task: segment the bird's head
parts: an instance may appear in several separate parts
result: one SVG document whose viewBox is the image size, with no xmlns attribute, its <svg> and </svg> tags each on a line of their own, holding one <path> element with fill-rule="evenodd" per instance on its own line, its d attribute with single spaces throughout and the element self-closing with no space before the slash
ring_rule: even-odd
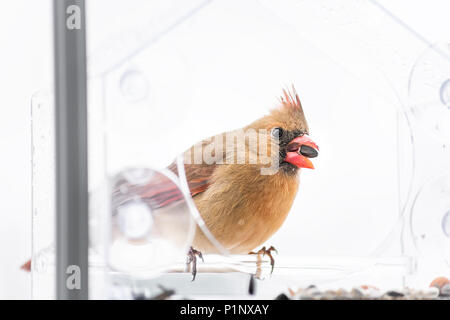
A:
<svg viewBox="0 0 450 320">
<path fill-rule="evenodd" d="M 300 168 L 314 169 L 314 165 L 310 159 L 318 156 L 319 147 L 309 136 L 309 129 L 300 100 L 296 92 L 294 87 L 292 87 L 292 92 L 284 90 L 280 100 L 280 105 L 276 108 L 271 110 L 270 114 L 254 122 L 251 126 L 266 129 L 270 136 L 272 143 L 278 145 L 279 154 L 278 156 L 280 169 L 286 172 L 295 172 Z"/>
</svg>

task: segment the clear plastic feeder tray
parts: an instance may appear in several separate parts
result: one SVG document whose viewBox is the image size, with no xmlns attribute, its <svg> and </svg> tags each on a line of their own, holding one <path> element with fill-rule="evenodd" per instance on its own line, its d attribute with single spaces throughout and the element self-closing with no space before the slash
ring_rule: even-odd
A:
<svg viewBox="0 0 450 320">
<path fill-rule="evenodd" d="M 284 289 L 314 284 L 324 287 L 348 287 L 365 284 L 387 287 L 424 287 L 435 277 L 450 273 L 450 55 L 448 43 L 437 43 L 431 46 L 373 1 L 170 1 L 134 1 L 92 1 L 87 9 L 88 27 L 89 157 L 91 298 L 131 298 L 133 291 L 142 290 L 158 293 L 157 283 L 175 289 L 180 295 L 192 297 L 225 295 L 232 298 L 246 294 L 249 273 L 258 273 L 264 280 L 258 281 L 258 296 L 272 298 Z M 192 239 L 197 216 L 183 185 L 184 176 L 172 176 L 164 169 L 182 152 L 201 139 L 248 124 L 275 107 L 282 88 L 295 83 L 310 126 L 310 134 L 322 149 L 314 171 L 302 171 L 300 189 L 286 222 L 267 244 L 278 248 L 273 275 L 266 257 L 258 268 L 255 256 L 206 255 L 195 281 L 184 270 L 185 255 Z M 53 94 L 41 91 L 32 98 L 33 170 L 33 298 L 54 297 L 54 171 Z M 156 216 L 155 210 L 132 195 L 133 189 L 123 187 L 121 195 L 127 204 L 119 207 L 112 190 L 122 178 L 135 187 L 158 178 L 180 189 L 179 206 L 173 212 Z M 143 176 L 147 179 L 145 183 L 133 180 Z M 127 181 L 130 172 L 137 175 Z"/>
</svg>

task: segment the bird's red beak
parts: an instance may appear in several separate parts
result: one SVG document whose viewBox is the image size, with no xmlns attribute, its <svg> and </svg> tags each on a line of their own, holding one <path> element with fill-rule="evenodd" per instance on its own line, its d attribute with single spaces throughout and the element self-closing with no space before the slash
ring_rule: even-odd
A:
<svg viewBox="0 0 450 320">
<path fill-rule="evenodd" d="M 305 168 L 314 169 L 314 165 L 309 158 L 313 158 L 318 156 L 319 147 L 305 134 L 292 140 L 287 146 L 287 152 L 284 161 L 288 162 L 300 168 Z"/>
</svg>

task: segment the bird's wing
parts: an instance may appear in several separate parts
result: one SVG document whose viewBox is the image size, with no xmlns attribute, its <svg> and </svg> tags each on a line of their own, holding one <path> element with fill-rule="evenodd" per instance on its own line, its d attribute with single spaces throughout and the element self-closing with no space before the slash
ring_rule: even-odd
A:
<svg viewBox="0 0 450 320">
<path fill-rule="evenodd" d="M 161 174 L 154 177 L 147 185 L 127 185 L 127 190 L 133 194 L 133 199 L 137 195 L 141 200 L 147 203 L 153 208 L 159 208 L 167 206 L 183 198 L 183 195 L 176 185 L 171 182 L 168 178 Z M 189 187 L 191 196 L 194 197 L 207 189 L 211 183 L 211 179 L 214 172 L 218 166 L 217 164 L 206 164 L 205 162 L 198 164 L 185 163 L 184 166 L 186 179 Z M 113 196 L 113 204 L 115 207 L 131 200 L 129 196 L 121 195 L 119 188 L 115 188 Z M 193 146 L 184 153 L 185 156 L 190 155 L 195 153 L 195 147 L 198 146 L 204 147 L 212 143 L 211 139 L 206 139 Z M 178 176 L 177 164 L 175 160 L 167 168 Z M 220 153 L 216 156 L 224 160 L 225 154 Z M 188 156 L 185 160 L 189 158 Z"/>
<path fill-rule="evenodd" d="M 148 184 L 131 184 L 124 180 L 118 181 L 113 189 L 113 208 L 116 208 L 124 204 L 137 198 L 142 201 L 148 204 L 154 209 L 165 207 L 182 199 L 184 197 L 180 189 L 165 176 L 161 174 L 156 174 Z M 206 190 L 210 184 L 211 177 L 216 167 L 215 165 L 197 164 L 185 164 L 185 172 L 191 195 L 193 197 Z M 178 176 L 178 172 L 176 162 L 174 162 L 167 168 Z M 121 192 L 125 186 L 126 193 Z"/>
<path fill-rule="evenodd" d="M 211 178 L 217 166 L 216 165 L 196 164 L 185 164 L 184 166 L 186 178 L 190 191 L 191 196 L 193 197 L 200 193 L 204 192 L 207 189 L 211 182 Z M 174 162 L 167 168 L 178 176 L 178 171 L 176 163 Z"/>
</svg>

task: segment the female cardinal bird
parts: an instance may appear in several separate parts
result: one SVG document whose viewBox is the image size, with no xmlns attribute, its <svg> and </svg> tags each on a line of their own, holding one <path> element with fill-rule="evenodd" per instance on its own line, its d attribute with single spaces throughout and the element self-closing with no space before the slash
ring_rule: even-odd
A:
<svg viewBox="0 0 450 320">
<path fill-rule="evenodd" d="M 292 93 L 284 91 L 279 106 L 263 117 L 241 129 L 223 133 L 211 138 L 206 139 L 193 146 L 184 153 L 184 168 L 191 195 L 208 229 L 213 235 L 231 254 L 246 254 L 263 243 L 278 230 L 286 218 L 298 190 L 300 168 L 315 168 L 310 160 L 318 155 L 318 147 L 309 137 L 308 125 L 297 93 L 293 87 Z M 153 182 L 148 185 L 132 186 L 134 194 L 138 194 L 141 200 L 150 203 L 152 208 L 168 207 L 183 196 L 179 191 Z M 196 254 L 217 252 L 217 248 L 212 244 L 198 226 L 193 245 L 197 250 L 191 248 L 188 261 L 193 263 L 193 274 L 195 279 L 196 267 Z M 113 193 L 113 207 L 117 208 L 131 199 L 122 197 L 118 187 Z M 263 248 L 261 252 L 269 255 L 273 269 L 274 261 L 270 253 L 272 246 L 268 251 Z M 177 165 L 174 161 L 168 168 L 178 175 Z M 31 264 L 26 264 L 25 268 L 29 268 Z"/>
<path fill-rule="evenodd" d="M 208 229 L 224 247 L 234 254 L 246 254 L 263 243 L 278 230 L 286 218 L 298 190 L 300 168 L 315 168 L 309 159 L 318 156 L 318 147 L 309 137 L 309 130 L 299 98 L 293 87 L 292 93 L 284 91 L 279 106 L 263 117 L 241 129 L 223 133 L 211 138 L 206 139 L 193 146 L 184 153 L 185 165 L 185 173 L 191 195 Z M 166 206 L 181 197 L 179 193 L 152 185 L 143 188 L 140 193 L 142 198 L 159 207 Z M 192 245 L 198 250 L 190 249 L 190 261 L 195 260 L 195 254 L 217 252 L 217 248 L 212 244 L 201 230 L 197 226 L 197 231 Z M 175 162 L 167 168 L 178 174 L 177 166 Z M 274 262 L 270 252 L 272 248 L 263 252 L 270 256 L 272 267 Z M 270 156 L 264 157 L 268 150 L 273 151 Z"/>
</svg>

